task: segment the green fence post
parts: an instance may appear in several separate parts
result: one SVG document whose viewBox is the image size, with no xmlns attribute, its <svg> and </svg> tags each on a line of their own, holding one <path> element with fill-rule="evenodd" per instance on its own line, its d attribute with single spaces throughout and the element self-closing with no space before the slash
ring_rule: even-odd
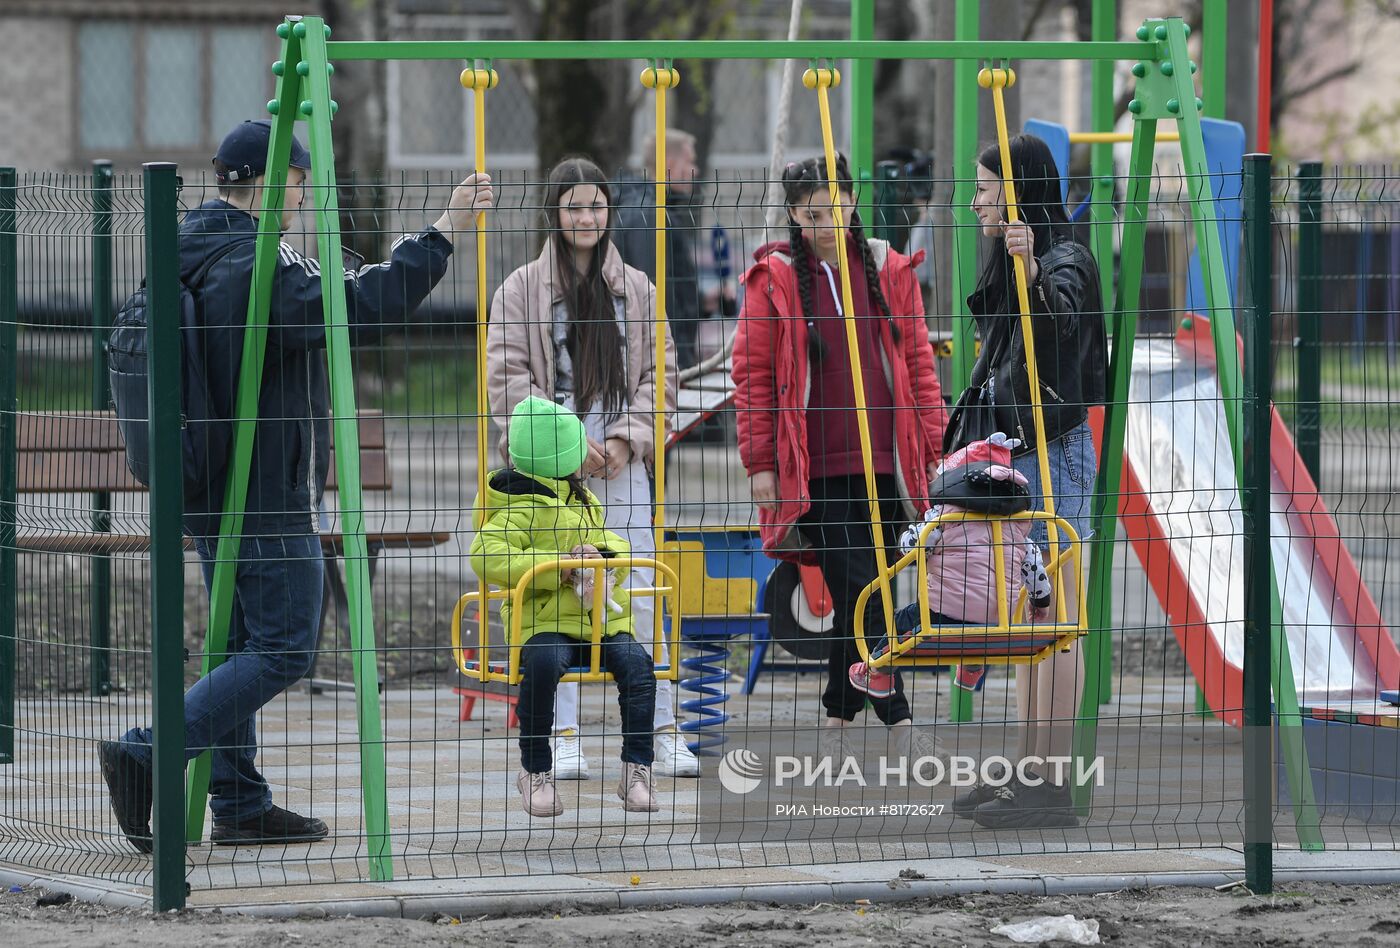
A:
<svg viewBox="0 0 1400 948">
<path fill-rule="evenodd" d="M 17 463 L 17 405 L 16 401 L 18 289 L 16 196 L 17 178 L 14 167 L 0 168 L 0 763 L 13 763 L 15 759 L 14 725 L 15 721 L 17 588 L 16 529 Z"/>
<path fill-rule="evenodd" d="M 1321 162 L 1307 161 L 1300 164 L 1298 172 L 1299 190 L 1298 206 L 1299 226 L 1296 299 L 1297 303 L 1297 351 L 1296 355 L 1295 428 L 1299 455 L 1318 489 L 1322 487 L 1320 464 L 1321 332 L 1320 302 L 1321 276 Z"/>
<path fill-rule="evenodd" d="M 1245 838 L 1246 885 L 1257 894 L 1268 894 L 1272 887 L 1272 733 L 1271 686 L 1272 562 L 1270 520 L 1271 341 L 1272 294 L 1271 193 L 1271 155 L 1252 154 L 1245 157 L 1243 182 L 1246 271 L 1250 282 L 1249 304 L 1242 308 L 1241 329 L 1245 346 L 1243 382 L 1244 478 L 1241 484 L 1245 558 L 1243 677 Z"/>
<path fill-rule="evenodd" d="M 888 241 L 893 245 L 897 236 L 898 218 L 904 207 L 898 202 L 898 182 L 900 178 L 900 169 L 894 162 L 880 162 L 876 168 L 874 177 L 873 214 L 874 221 L 873 236 Z"/>
<path fill-rule="evenodd" d="M 952 237 L 952 297 L 949 311 L 952 315 L 952 355 L 948 390 L 955 398 L 969 383 L 974 362 L 974 321 L 967 308 L 966 299 L 977 283 L 977 246 L 980 235 L 976 217 L 971 210 L 978 139 L 978 61 L 957 59 L 953 66 L 953 122 L 951 170 L 954 183 L 952 215 L 955 224 Z M 956 0 L 954 30 L 956 40 L 977 40 L 980 31 L 979 10 L 976 0 Z M 973 717 L 973 694 L 961 688 L 951 688 L 948 719 L 953 722 L 968 722 Z"/>
<path fill-rule="evenodd" d="M 91 276 L 92 328 L 92 409 L 105 412 L 109 402 L 106 348 L 106 340 L 111 325 L 113 293 L 112 250 L 112 198 L 113 176 L 111 160 L 98 160 L 93 163 L 92 189 L 93 221 Z M 90 640 L 90 693 L 95 697 L 109 694 L 111 565 L 110 555 L 94 554 L 91 558 Z M 91 526 L 94 532 L 111 532 L 110 495 L 106 492 L 95 492 L 92 498 Z"/>
<path fill-rule="evenodd" d="M 177 222 L 179 181 L 174 163 L 146 163 L 144 169 L 145 231 L 150 367 L 148 379 L 150 441 L 152 458 L 150 486 L 153 764 L 153 909 L 158 912 L 185 907 L 184 779 L 185 755 L 183 674 L 183 467 L 168 460 L 181 458 L 181 385 L 180 302 Z"/>
</svg>

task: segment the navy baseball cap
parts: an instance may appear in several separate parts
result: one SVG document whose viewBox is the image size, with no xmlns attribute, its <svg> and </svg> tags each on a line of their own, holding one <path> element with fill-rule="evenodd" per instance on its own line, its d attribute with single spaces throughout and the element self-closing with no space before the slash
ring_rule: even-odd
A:
<svg viewBox="0 0 1400 948">
<path fill-rule="evenodd" d="M 271 120 L 246 120 L 230 131 L 223 139 L 213 160 L 224 165 L 229 170 L 215 173 L 220 184 L 247 181 L 264 174 L 271 131 Z M 291 141 L 289 166 L 309 171 L 311 167 L 311 157 L 308 151 L 294 135 Z"/>
</svg>

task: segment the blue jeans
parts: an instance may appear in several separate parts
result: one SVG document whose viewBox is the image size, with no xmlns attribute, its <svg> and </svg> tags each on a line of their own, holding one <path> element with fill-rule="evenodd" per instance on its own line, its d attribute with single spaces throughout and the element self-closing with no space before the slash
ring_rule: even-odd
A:
<svg viewBox="0 0 1400 948">
<path fill-rule="evenodd" d="M 910 633 L 921 630 L 919 602 L 916 600 L 896 610 L 894 617 L 894 625 L 895 631 L 901 641 Z M 933 626 L 945 626 L 968 625 L 967 621 L 950 618 L 936 611 L 930 611 L 930 620 Z M 874 659 L 884 655 L 889 648 L 889 640 L 883 637 L 870 652 L 870 657 Z"/>
<path fill-rule="evenodd" d="M 184 702 L 186 760 L 191 760 L 207 749 L 211 751 L 210 808 L 216 823 L 236 823 L 265 814 L 272 806 L 270 787 L 256 768 L 255 712 L 308 673 L 313 661 L 322 600 L 324 563 L 319 539 L 312 534 L 275 537 L 247 537 L 242 541 L 237 568 L 226 660 L 186 692 Z M 121 738 L 128 752 L 150 767 L 152 730 L 134 727 Z M 201 559 L 206 587 L 212 589 L 216 540 L 198 539 L 195 545 Z"/>
<path fill-rule="evenodd" d="M 555 693 L 561 678 L 568 668 L 588 665 L 590 646 L 579 639 L 555 632 L 540 632 L 531 636 L 521 648 L 522 679 L 516 709 L 520 730 L 521 766 L 529 773 L 549 772 L 553 765 L 549 737 L 553 727 Z M 621 758 L 624 762 L 649 766 L 653 763 L 653 715 L 656 687 L 654 662 L 641 645 L 627 632 L 602 639 L 600 667 L 613 675 L 617 688 L 623 735 Z"/>
<path fill-rule="evenodd" d="M 1082 542 L 1092 538 L 1092 495 L 1097 472 L 1097 464 L 1091 431 L 1086 421 L 1047 445 L 1051 484 L 1056 515 L 1071 524 Z M 1032 510 L 1044 510 L 1044 502 L 1038 457 L 1034 452 L 1013 459 L 1013 467 L 1027 478 Z M 1045 521 L 1038 521 L 1032 525 L 1031 538 L 1044 550 L 1049 550 Z M 1061 542 L 1067 546 L 1065 538 L 1061 536 Z"/>
</svg>

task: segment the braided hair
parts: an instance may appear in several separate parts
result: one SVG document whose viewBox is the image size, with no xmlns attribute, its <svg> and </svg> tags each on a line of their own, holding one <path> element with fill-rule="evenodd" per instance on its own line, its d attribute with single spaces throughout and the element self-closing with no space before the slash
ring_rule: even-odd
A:
<svg viewBox="0 0 1400 948">
<path fill-rule="evenodd" d="M 818 191 L 827 192 L 830 186 L 823 158 L 815 157 L 801 162 L 789 163 L 783 172 L 782 181 L 785 202 L 788 208 L 789 244 L 797 278 L 802 314 L 808 329 L 808 357 L 812 366 L 820 365 L 827 353 L 814 324 L 816 310 L 812 293 L 812 274 L 808 261 L 808 248 L 802 234 L 801 226 L 792 213 L 792 208 Z M 873 299 L 880 314 L 888 320 L 897 343 L 900 336 L 881 286 L 879 273 L 858 213 L 852 205 L 849 215 L 848 229 L 859 246 L 869 295 Z M 845 156 L 838 154 L 836 164 L 838 190 L 849 197 L 853 194 L 853 182 Z"/>
</svg>

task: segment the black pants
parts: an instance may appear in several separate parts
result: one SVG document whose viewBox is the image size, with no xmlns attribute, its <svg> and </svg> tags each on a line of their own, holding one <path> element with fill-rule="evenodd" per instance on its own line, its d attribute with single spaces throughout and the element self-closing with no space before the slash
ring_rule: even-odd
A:
<svg viewBox="0 0 1400 948">
<path fill-rule="evenodd" d="M 531 773 L 542 773 L 551 770 L 553 765 L 549 737 L 553 726 L 555 693 L 561 678 L 570 667 L 587 665 L 590 661 L 589 644 L 557 632 L 539 632 L 530 637 L 521 650 L 522 679 L 516 709 L 520 727 L 519 742 L 522 768 Z M 630 633 L 618 633 L 602 639 L 600 667 L 613 675 L 617 688 L 622 727 L 622 761 L 650 766 L 653 762 L 652 729 L 656 684 L 654 662 Z"/>
<path fill-rule="evenodd" d="M 810 483 L 811 509 L 799 520 L 799 529 L 812 544 L 833 602 L 834 615 L 827 685 L 822 699 L 828 717 L 852 721 L 869 700 L 880 720 L 889 725 L 911 717 L 900 674 L 896 673 L 894 693 L 888 698 L 871 698 L 850 683 L 847 669 L 860 659 L 854 638 L 856 602 L 863 589 L 875 580 L 878 571 L 872 533 L 869 502 L 863 475 L 813 479 Z M 903 516 L 898 499 L 898 486 L 892 475 L 877 475 L 876 484 L 888 563 L 898 556 L 893 540 L 893 524 Z M 892 631 L 885 626 L 879 591 L 867 599 L 864 630 L 870 644 L 889 636 Z"/>
</svg>

